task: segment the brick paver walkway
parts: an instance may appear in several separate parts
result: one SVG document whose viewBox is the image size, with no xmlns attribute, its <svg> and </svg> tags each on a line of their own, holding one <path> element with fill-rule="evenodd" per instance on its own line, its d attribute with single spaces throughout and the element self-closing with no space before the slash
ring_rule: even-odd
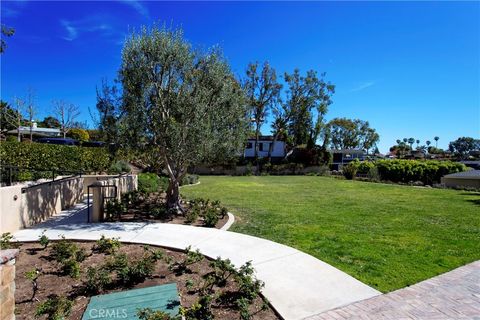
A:
<svg viewBox="0 0 480 320">
<path fill-rule="evenodd" d="M 340 319 L 426 319 L 430 320 L 445 319 L 473 319 L 480 320 L 480 260 L 403 289 L 361 301 L 307 318 L 309 320 Z"/>
</svg>

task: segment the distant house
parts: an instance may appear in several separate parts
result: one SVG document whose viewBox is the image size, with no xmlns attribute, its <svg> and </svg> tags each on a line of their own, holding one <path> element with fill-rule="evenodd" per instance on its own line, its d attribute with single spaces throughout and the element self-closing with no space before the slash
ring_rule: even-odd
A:
<svg viewBox="0 0 480 320">
<path fill-rule="evenodd" d="M 59 128 L 47 128 L 37 127 L 37 123 L 33 122 L 32 129 L 28 126 L 21 126 L 17 129 L 11 130 L 7 132 L 7 134 L 16 135 L 17 135 L 19 130 L 21 135 L 30 135 L 30 129 L 31 131 L 33 136 L 38 137 L 59 137 L 61 136 L 61 132 Z"/>
<path fill-rule="evenodd" d="M 273 136 L 260 136 L 258 143 L 258 154 L 259 158 L 267 157 L 269 150 L 270 146 L 273 142 Z M 286 154 L 286 146 L 285 141 L 277 140 L 273 146 L 272 155 L 271 153 L 272 158 L 284 158 Z M 247 141 L 245 150 L 244 151 L 244 158 L 255 158 L 255 145 L 256 141 L 255 138 L 249 138 Z"/>
<path fill-rule="evenodd" d="M 357 159 L 361 161 L 365 160 L 366 155 L 365 151 L 356 149 L 345 149 L 337 150 L 333 149 L 329 151 L 332 155 L 332 170 L 340 170 L 342 167 L 355 159 Z"/>
<path fill-rule="evenodd" d="M 441 178 L 441 183 L 447 187 L 456 188 L 473 188 L 480 189 L 480 170 L 470 170 L 468 171 L 462 172 L 445 175 L 445 176 Z"/>
</svg>

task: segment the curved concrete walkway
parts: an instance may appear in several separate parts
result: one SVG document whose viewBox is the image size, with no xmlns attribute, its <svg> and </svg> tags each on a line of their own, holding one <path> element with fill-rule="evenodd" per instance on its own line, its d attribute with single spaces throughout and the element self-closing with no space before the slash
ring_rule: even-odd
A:
<svg viewBox="0 0 480 320">
<path fill-rule="evenodd" d="M 47 227 L 46 234 L 50 239 L 59 239 L 63 234 L 67 239 L 82 240 L 97 240 L 103 235 L 110 237 L 118 237 L 124 242 L 148 244 L 177 249 L 183 249 L 190 245 L 195 249 L 199 249 L 205 255 L 212 258 L 220 257 L 230 259 L 237 267 L 246 262 L 251 261 L 257 273 L 257 277 L 265 282 L 264 295 L 270 302 L 275 310 L 285 319 L 301 319 L 350 304 L 357 301 L 380 295 L 378 291 L 366 285 L 343 272 L 309 255 L 287 246 L 263 239 L 233 232 L 215 229 L 182 225 L 155 223 L 98 223 L 94 224 L 78 223 L 64 223 L 59 221 L 47 225 L 43 224 L 31 229 L 20 230 L 14 234 L 17 241 L 37 241 L 43 230 Z"/>
</svg>

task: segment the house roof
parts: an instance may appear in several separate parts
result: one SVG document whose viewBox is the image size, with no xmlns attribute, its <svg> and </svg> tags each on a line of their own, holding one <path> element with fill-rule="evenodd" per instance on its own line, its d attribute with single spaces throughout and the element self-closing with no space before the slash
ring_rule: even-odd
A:
<svg viewBox="0 0 480 320">
<path fill-rule="evenodd" d="M 268 136 L 259 136 L 259 141 L 273 141 L 274 139 L 274 137 L 270 135 Z M 254 141 L 256 140 L 255 137 L 250 137 L 246 140 L 250 141 Z M 277 141 L 283 141 L 283 139 L 279 139 L 281 138 L 277 139 Z"/>
<path fill-rule="evenodd" d="M 470 179 L 480 179 L 480 170 L 471 170 L 467 171 L 456 173 L 449 174 L 444 176 L 444 178 L 451 178 Z"/>
<path fill-rule="evenodd" d="M 48 128 L 36 127 L 32 127 L 31 130 L 34 133 L 60 133 L 60 129 L 56 128 Z M 30 127 L 28 126 L 20 126 L 19 128 L 20 132 L 25 133 L 29 133 L 30 131 Z M 13 130 L 8 131 L 8 133 L 15 133 L 19 132 L 15 129 Z"/>
</svg>

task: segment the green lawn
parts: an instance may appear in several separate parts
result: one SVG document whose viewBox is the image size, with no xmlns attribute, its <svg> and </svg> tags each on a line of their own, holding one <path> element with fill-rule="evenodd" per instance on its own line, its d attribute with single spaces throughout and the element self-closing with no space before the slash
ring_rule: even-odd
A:
<svg viewBox="0 0 480 320">
<path fill-rule="evenodd" d="M 410 285 L 460 266 L 480 258 L 480 193 L 450 190 L 432 189 L 341 180 L 327 177 L 302 176 L 228 177 L 201 176 L 201 185 L 181 189 L 182 195 L 188 198 L 202 197 L 221 201 L 236 215 L 236 222 L 231 230 L 265 238 L 294 247 L 325 261 L 383 292 L 387 292 Z"/>
</svg>

